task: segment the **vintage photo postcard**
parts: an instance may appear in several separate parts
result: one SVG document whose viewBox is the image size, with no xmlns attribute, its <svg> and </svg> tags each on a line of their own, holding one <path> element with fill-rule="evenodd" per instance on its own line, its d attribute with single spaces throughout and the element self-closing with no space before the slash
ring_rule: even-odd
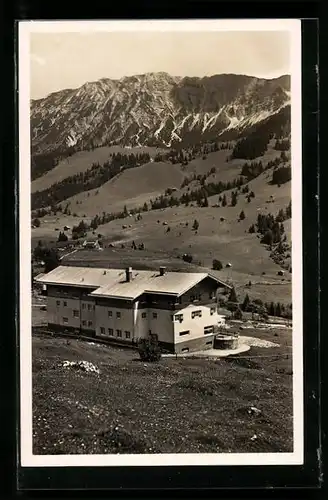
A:
<svg viewBox="0 0 328 500">
<path fill-rule="evenodd" d="M 303 464 L 302 238 L 301 77 L 301 20 L 257 20 L 222 21 L 19 21 L 19 185 L 20 251 L 20 454 L 21 466 L 57 466 L 292 465 Z"/>
</svg>

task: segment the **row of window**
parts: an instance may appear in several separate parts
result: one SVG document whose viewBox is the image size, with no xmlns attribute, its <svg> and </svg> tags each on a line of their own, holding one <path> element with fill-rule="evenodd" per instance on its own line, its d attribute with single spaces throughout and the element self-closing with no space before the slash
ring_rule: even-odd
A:
<svg viewBox="0 0 328 500">
<path fill-rule="evenodd" d="M 82 303 L 82 309 L 88 309 L 89 311 L 91 310 L 95 310 L 95 305 L 90 304 Z"/>
<path fill-rule="evenodd" d="M 82 322 L 82 326 L 85 326 L 92 327 L 92 321 L 88 320 L 89 321 L 83 320 Z M 63 323 L 66 324 L 68 323 L 68 317 L 63 317 Z"/>
<path fill-rule="evenodd" d="M 121 312 L 117 311 L 116 314 L 116 319 L 120 319 L 121 317 Z M 143 319 L 147 318 L 147 314 L 146 312 L 142 312 L 141 316 Z M 152 317 L 153 319 L 157 319 L 158 315 L 157 313 L 152 313 Z M 108 313 L 108 317 L 112 317 L 113 315 L 113 311 L 109 310 Z"/>
<path fill-rule="evenodd" d="M 193 319 L 196 317 L 202 317 L 202 312 L 201 310 L 191 311 L 191 318 Z M 174 316 L 174 320 L 177 321 L 182 322 L 183 320 L 183 314 L 177 314 Z M 212 315 L 215 313 L 216 309 L 215 307 L 211 307 L 210 310 L 210 314 Z"/>
<path fill-rule="evenodd" d="M 201 294 L 197 294 L 195 295 L 191 295 L 190 297 L 190 301 L 193 302 L 202 300 L 202 296 Z M 215 292 L 209 292 L 209 297 L 210 299 L 214 299 L 216 295 Z"/>
<path fill-rule="evenodd" d="M 201 300 L 201 294 L 196 294 L 198 295 L 191 295 L 190 297 L 190 301 L 192 301 L 192 302 Z"/>
<path fill-rule="evenodd" d="M 125 339 L 129 339 L 131 338 L 131 334 L 130 331 L 124 331 Z M 112 328 L 108 328 L 107 330 L 107 334 L 110 336 L 114 336 L 114 331 Z M 116 337 L 121 338 L 122 338 L 122 330 L 118 329 L 116 331 Z M 104 335 L 106 334 L 106 330 L 105 327 L 100 327 L 100 332 L 103 336 Z"/>
<path fill-rule="evenodd" d="M 212 325 L 204 327 L 204 335 L 210 334 L 214 333 L 214 325 Z M 185 330 L 187 331 L 183 331 L 179 332 L 179 336 L 184 336 L 190 334 L 190 330 Z"/>
<path fill-rule="evenodd" d="M 73 317 L 78 318 L 79 316 L 79 312 L 78 310 L 74 310 L 72 311 Z M 66 317 L 63 318 L 64 323 L 67 323 L 68 322 L 68 318 Z"/>
<path fill-rule="evenodd" d="M 95 305 L 89 303 L 89 304 L 82 303 L 82 309 L 88 309 L 89 311 L 94 310 L 95 310 Z M 56 300 L 56 306 L 60 306 L 60 300 Z M 67 307 L 67 301 L 63 301 L 63 306 L 66 307 Z"/>
</svg>

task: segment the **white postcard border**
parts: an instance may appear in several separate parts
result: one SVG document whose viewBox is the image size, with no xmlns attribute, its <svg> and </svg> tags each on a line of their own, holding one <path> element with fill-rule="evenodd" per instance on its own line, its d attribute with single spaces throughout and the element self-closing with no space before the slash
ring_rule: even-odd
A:
<svg viewBox="0 0 328 500">
<path fill-rule="evenodd" d="M 132 21 L 19 21 L 19 58 L 18 62 L 19 76 L 18 80 L 19 96 L 19 223 L 20 245 L 19 254 L 20 270 L 19 332 L 20 354 L 20 448 L 21 466 L 26 467 L 115 466 L 129 466 L 242 465 L 302 465 L 304 458 L 303 380 L 303 306 L 302 289 L 303 285 L 302 236 L 302 197 L 301 98 L 301 21 L 297 19 L 256 19 L 252 20 L 173 20 L 154 21 L 150 20 Z M 293 367 L 294 449 L 293 453 L 179 454 L 107 455 L 32 455 L 32 405 L 31 276 L 30 258 L 31 254 L 30 189 L 30 68 L 29 38 L 30 33 L 69 32 L 83 33 L 96 31 L 289 31 L 291 39 L 291 114 L 292 196 L 292 264 L 293 268 L 292 289 L 293 317 Z"/>
</svg>

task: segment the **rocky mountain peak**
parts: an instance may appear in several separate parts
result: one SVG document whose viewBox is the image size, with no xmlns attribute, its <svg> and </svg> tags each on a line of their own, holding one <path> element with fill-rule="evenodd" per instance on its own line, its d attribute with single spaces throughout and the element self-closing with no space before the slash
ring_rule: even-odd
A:
<svg viewBox="0 0 328 500">
<path fill-rule="evenodd" d="M 171 147 L 176 144 L 201 140 L 205 137 L 218 138 L 227 131 L 235 131 L 237 135 L 242 130 L 276 113 L 290 102 L 290 78 L 287 74 L 279 78 L 268 80 L 243 75 L 225 74 L 202 77 L 172 76 L 165 72 L 158 72 L 123 77 L 118 80 L 103 78 L 94 82 L 87 82 L 78 89 L 67 89 L 51 94 L 43 99 L 31 101 L 31 132 L 33 153 L 44 153 L 64 150 L 73 146 L 78 149 L 103 145 L 119 144 L 125 146 L 141 146 L 145 145 Z"/>
</svg>

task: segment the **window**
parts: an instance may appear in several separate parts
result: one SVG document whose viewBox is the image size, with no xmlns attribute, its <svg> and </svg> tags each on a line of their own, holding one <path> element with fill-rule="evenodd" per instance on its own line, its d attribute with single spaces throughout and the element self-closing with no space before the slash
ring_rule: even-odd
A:
<svg viewBox="0 0 328 500">
<path fill-rule="evenodd" d="M 214 293 L 213 291 L 209 293 L 209 298 L 211 299 L 215 299 L 216 293 L 215 295 L 215 291 Z"/>
<path fill-rule="evenodd" d="M 187 347 L 183 348 L 181 351 L 182 353 L 187 352 L 189 352 L 189 348 Z"/>
<path fill-rule="evenodd" d="M 196 310 L 198 311 L 193 311 L 191 314 L 191 318 L 194 319 L 196 317 L 202 317 L 202 311 L 200 310 Z"/>
<path fill-rule="evenodd" d="M 92 326 L 92 321 L 89 320 L 88 322 L 88 326 Z"/>
<path fill-rule="evenodd" d="M 122 337 L 122 331 L 120 330 L 116 330 L 116 333 L 117 337 Z"/>
<path fill-rule="evenodd" d="M 201 294 L 198 294 L 190 296 L 190 301 L 192 302 L 201 300 Z"/>
<path fill-rule="evenodd" d="M 205 334 L 210 334 L 214 333 L 214 326 L 212 325 L 210 326 L 208 326 L 204 327 L 204 334 L 207 335 Z"/>
<path fill-rule="evenodd" d="M 79 311 L 77 310 L 73 310 L 73 317 L 79 317 Z"/>
<path fill-rule="evenodd" d="M 206 345 L 211 345 L 212 347 L 213 342 L 212 341 L 208 341 L 207 340 Z"/>
<path fill-rule="evenodd" d="M 108 328 L 108 334 L 111 336 L 113 336 L 114 333 L 112 328 Z"/>
<path fill-rule="evenodd" d="M 56 302 L 57 307 L 58 306 L 60 306 L 60 302 L 58 299 Z"/>
<path fill-rule="evenodd" d="M 63 317 L 63 323 L 68 323 L 68 318 L 67 317 Z"/>
<path fill-rule="evenodd" d="M 195 296 L 193 295 L 190 296 L 190 301 L 194 302 L 193 301 L 195 300 Z"/>
<path fill-rule="evenodd" d="M 142 318 L 146 318 L 147 316 L 147 315 L 144 311 L 142 314 Z"/>
<path fill-rule="evenodd" d="M 183 320 L 183 314 L 178 314 L 176 315 L 175 316 L 175 320 L 178 321 L 182 322 Z"/>
<path fill-rule="evenodd" d="M 105 328 L 104 327 L 100 327 L 100 332 L 101 334 L 105 334 Z"/>
<path fill-rule="evenodd" d="M 210 310 L 210 314 L 213 315 L 216 311 L 216 307 L 211 307 Z"/>
<path fill-rule="evenodd" d="M 82 309 L 85 309 L 86 308 L 86 304 L 84 302 L 82 305 Z"/>
<path fill-rule="evenodd" d="M 153 313 L 152 315 L 153 319 L 157 319 L 157 313 Z"/>
<path fill-rule="evenodd" d="M 84 319 L 82 322 L 83 327 L 84 326 L 86 326 L 86 322 Z"/>
<path fill-rule="evenodd" d="M 126 339 L 130 339 L 131 335 L 129 331 L 125 331 L 125 335 Z"/>
<path fill-rule="evenodd" d="M 68 306 L 67 305 L 67 302 L 65 300 L 63 303 L 64 307 Z"/>
<path fill-rule="evenodd" d="M 116 318 L 119 319 L 121 318 L 121 312 L 116 312 Z"/>
<path fill-rule="evenodd" d="M 108 317 L 112 317 L 112 311 L 108 311 Z"/>
<path fill-rule="evenodd" d="M 88 310 L 90 311 L 92 309 L 92 305 L 90 304 L 88 304 Z"/>
<path fill-rule="evenodd" d="M 189 334 L 190 334 L 190 330 L 185 331 L 179 332 L 179 336 L 183 336 Z"/>
</svg>

